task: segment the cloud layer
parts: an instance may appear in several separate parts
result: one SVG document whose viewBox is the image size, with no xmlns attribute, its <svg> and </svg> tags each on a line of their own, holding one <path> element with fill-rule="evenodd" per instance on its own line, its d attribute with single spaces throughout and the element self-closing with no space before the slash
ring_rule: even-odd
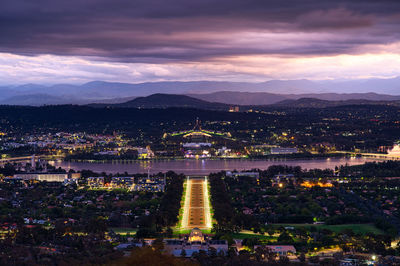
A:
<svg viewBox="0 0 400 266">
<path fill-rule="evenodd" d="M 301 1 L 233 0 L 214 1 L 210 0 L 139 0 L 74 0 L 64 1 L 42 0 L 1 0 L 0 7 L 0 56 L 5 72 L 0 75 L 4 82 L 17 82 L 28 79 L 48 82 L 62 78 L 69 82 L 96 79 L 131 82 L 178 79 L 209 79 L 262 80 L 274 78 L 357 78 L 361 76 L 392 76 L 400 74 L 396 65 L 377 70 L 382 64 L 379 55 L 384 59 L 398 58 L 400 38 L 400 1 L 342 0 L 332 1 L 310 0 Z M 313 62 L 316 66 L 305 65 L 307 71 L 298 69 L 308 62 Z M 365 60 L 373 64 L 368 68 L 359 62 Z M 20 65 L 33 64 L 30 69 Z M 55 65 L 66 72 L 57 71 Z"/>
</svg>

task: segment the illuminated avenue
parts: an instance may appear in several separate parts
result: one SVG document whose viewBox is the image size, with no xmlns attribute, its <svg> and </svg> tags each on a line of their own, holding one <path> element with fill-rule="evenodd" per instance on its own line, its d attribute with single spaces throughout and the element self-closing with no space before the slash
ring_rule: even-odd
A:
<svg viewBox="0 0 400 266">
<path fill-rule="evenodd" d="M 211 229 L 212 225 L 210 209 L 209 195 L 208 190 L 208 184 L 207 177 L 188 177 L 186 181 L 186 194 L 185 192 L 183 211 L 181 228 L 182 230 L 187 229 L 199 228 L 202 229 Z"/>
</svg>

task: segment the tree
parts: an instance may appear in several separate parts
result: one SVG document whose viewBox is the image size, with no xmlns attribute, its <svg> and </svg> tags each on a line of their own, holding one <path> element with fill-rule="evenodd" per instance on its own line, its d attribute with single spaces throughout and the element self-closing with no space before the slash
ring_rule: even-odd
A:
<svg viewBox="0 0 400 266">
<path fill-rule="evenodd" d="M 289 260 L 287 256 L 280 256 L 279 258 L 279 262 L 283 264 L 283 265 L 287 265 L 289 262 Z"/>
<path fill-rule="evenodd" d="M 121 259 L 121 260 L 116 262 L 115 265 L 122 265 L 126 266 L 133 265 L 167 265 L 176 266 L 197 265 L 186 259 L 176 258 L 170 255 L 165 255 L 158 251 L 154 250 L 150 247 L 144 247 L 142 248 L 135 248 L 132 252 L 130 257 Z"/>
<path fill-rule="evenodd" d="M 85 228 L 87 232 L 97 234 L 105 234 L 103 233 L 107 231 L 107 221 L 101 217 L 96 217 L 98 218 L 94 218 L 90 219 Z"/>
<path fill-rule="evenodd" d="M 164 243 L 162 238 L 159 238 L 155 239 L 152 245 L 155 249 L 160 251 L 164 249 Z"/>
<path fill-rule="evenodd" d="M 305 254 L 302 252 L 299 256 L 300 263 L 301 262 L 305 262 L 306 260 Z"/>
<path fill-rule="evenodd" d="M 166 230 L 166 237 L 172 237 L 173 235 L 173 231 L 169 226 Z"/>
<path fill-rule="evenodd" d="M 232 246 L 230 245 L 234 244 L 234 242 L 233 238 L 231 234 L 225 234 L 221 236 L 220 239 L 223 240 L 227 240 L 228 244 L 228 246 Z"/>
<path fill-rule="evenodd" d="M 210 247 L 208 251 L 209 252 L 209 256 L 212 258 L 216 257 L 217 255 L 217 251 L 214 247 Z"/>
<path fill-rule="evenodd" d="M 282 232 L 278 238 L 278 242 L 283 243 L 288 243 L 286 244 L 292 243 L 294 242 L 293 238 L 290 235 L 290 234 L 285 231 L 283 232 Z"/>
<path fill-rule="evenodd" d="M 186 257 L 187 255 L 186 251 L 184 250 L 186 249 L 182 249 L 180 255 L 182 257 Z"/>
</svg>

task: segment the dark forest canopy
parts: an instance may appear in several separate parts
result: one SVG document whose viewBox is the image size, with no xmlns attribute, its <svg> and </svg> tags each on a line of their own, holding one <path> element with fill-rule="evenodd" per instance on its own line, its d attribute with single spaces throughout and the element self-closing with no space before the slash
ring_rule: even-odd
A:
<svg viewBox="0 0 400 266">
<path fill-rule="evenodd" d="M 228 121 L 237 120 L 261 120 L 286 116 L 285 120 L 301 122 L 300 118 L 316 121 L 322 118 L 331 117 L 341 119 L 352 115 L 354 119 L 361 119 L 366 118 L 375 114 L 385 114 L 385 117 L 379 116 L 382 118 L 400 119 L 400 108 L 392 106 L 376 105 L 362 105 L 346 106 L 323 108 L 299 108 L 259 107 L 264 112 L 241 112 L 235 113 L 220 111 L 204 110 L 189 108 L 144 109 L 136 108 L 95 108 L 87 106 L 67 105 L 59 105 L 55 106 L 44 106 L 40 107 L 20 106 L 0 106 L 0 116 L 3 127 L 6 120 L 10 124 L 17 126 L 58 126 L 62 127 L 75 123 L 79 123 L 83 125 L 94 123 L 115 123 L 130 122 L 146 124 L 150 121 L 168 121 L 169 119 L 178 120 L 184 122 L 192 122 L 197 118 L 203 120 L 224 120 Z"/>
<path fill-rule="evenodd" d="M 292 108 L 264 107 L 258 111 L 246 112 L 231 112 L 204 110 L 184 108 L 150 109 L 124 108 L 94 108 L 87 106 L 64 105 L 60 106 L 26 107 L 22 106 L 0 106 L 0 130 L 15 134 L 29 134 L 65 131 L 72 132 L 104 133 L 110 134 L 116 131 L 131 136 L 139 136 L 143 139 L 142 144 L 150 143 L 158 140 L 164 133 L 182 130 L 191 129 L 197 118 L 201 120 L 204 127 L 211 130 L 230 132 L 234 138 L 255 144 L 274 143 L 291 146 L 297 146 L 323 142 L 334 144 L 338 150 L 369 149 L 375 149 L 382 145 L 392 145 L 399 137 L 398 133 L 400 129 L 400 108 L 392 106 L 376 105 L 360 105 L 323 108 Z M 293 138 L 285 143 L 277 143 L 275 138 L 284 132 L 290 132 Z"/>
</svg>

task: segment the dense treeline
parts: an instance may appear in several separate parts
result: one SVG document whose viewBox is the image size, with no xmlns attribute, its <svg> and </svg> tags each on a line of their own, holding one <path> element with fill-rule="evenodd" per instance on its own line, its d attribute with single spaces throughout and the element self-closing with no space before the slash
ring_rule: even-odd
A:
<svg viewBox="0 0 400 266">
<path fill-rule="evenodd" d="M 369 162 L 361 165 L 349 166 L 342 166 L 338 169 L 341 176 L 362 177 L 400 177 L 400 161 L 387 161 L 383 162 Z"/>
<path fill-rule="evenodd" d="M 168 180 L 165 193 L 162 199 L 159 210 L 158 215 L 157 213 L 158 219 L 158 224 L 164 227 L 167 226 L 171 226 L 175 225 L 178 221 L 178 217 L 179 213 L 181 197 L 182 197 L 183 189 L 184 175 L 179 175 L 173 172 L 167 172 Z"/>
<path fill-rule="evenodd" d="M 116 160 L 134 160 L 138 159 L 138 155 L 137 152 L 133 153 L 126 153 L 118 155 L 98 154 L 94 154 L 90 152 L 79 152 L 79 153 L 68 155 L 63 159 L 67 161 L 80 160 L 95 160 L 99 161 Z"/>
<path fill-rule="evenodd" d="M 78 234 L 70 235 L 68 228 L 65 231 L 62 225 L 54 229 L 38 227 L 28 228 L 23 226 L 19 227 L 14 237 L 8 236 L 0 242 L 0 265 L 104 265 L 109 264 L 122 257 L 121 252 L 114 249 L 112 244 L 104 240 L 104 232 L 100 233 L 86 232 L 89 234 Z M 67 246 L 69 248 L 63 248 L 61 252 L 52 252 L 57 248 Z M 48 243 L 52 243 L 50 246 Z"/>
<path fill-rule="evenodd" d="M 22 172 L 21 170 L 16 169 L 15 165 L 11 164 L 12 163 L 8 163 L 1 167 L 0 165 L 0 177 L 3 176 L 13 176 L 14 174 Z M 60 168 L 57 168 L 49 164 L 47 164 L 47 170 L 48 172 L 57 173 L 65 173 L 67 172 L 63 169 L 59 167 Z M 41 170 L 40 166 L 35 169 L 40 170 Z M 70 170 L 70 172 L 74 172 L 74 170 Z"/>
<path fill-rule="evenodd" d="M 157 247 L 144 247 L 142 248 L 135 248 L 129 257 L 125 257 L 115 261 L 114 265 L 162 265 L 181 266 L 202 265 L 206 266 L 213 265 L 241 265 L 264 266 L 304 265 L 304 263 L 298 262 L 290 262 L 286 256 L 281 256 L 278 261 L 275 254 L 268 249 L 263 247 L 257 248 L 253 254 L 247 250 L 242 250 L 238 255 L 233 249 L 229 251 L 227 257 L 213 248 L 210 248 L 209 252 L 202 250 L 199 252 L 194 252 L 192 257 L 187 259 L 183 258 L 178 258 L 164 253 Z"/>
<path fill-rule="evenodd" d="M 233 230 L 233 224 L 234 210 L 231 204 L 231 201 L 229 195 L 225 186 L 225 182 L 222 179 L 220 174 L 210 174 L 209 178 L 211 187 L 210 189 L 211 197 L 211 201 L 214 211 L 214 217 L 217 222 L 216 228 L 219 230 Z"/>
<path fill-rule="evenodd" d="M 92 108 L 83 106 L 65 105 L 63 106 L 25 107 L 20 107 L 0 106 L 0 115 L 3 119 L 0 122 L 0 127 L 5 128 L 11 125 L 25 132 L 29 132 L 33 129 L 66 130 L 76 130 L 90 132 L 98 132 L 100 128 L 110 133 L 117 129 L 120 131 L 129 130 L 140 130 L 148 133 L 157 132 L 158 135 L 163 129 L 172 131 L 181 125 L 192 123 L 199 117 L 202 121 L 211 120 L 236 120 L 245 121 L 249 119 L 256 122 L 258 114 L 236 113 L 231 113 L 227 112 L 202 110 L 187 108 L 149 109 L 123 108 Z M 159 127 L 162 123 L 162 128 Z"/>
<path fill-rule="evenodd" d="M 16 171 L 14 166 L 11 164 L 7 164 L 5 165 L 3 166 L 5 167 L 0 167 L 0 175 L 6 176 L 10 176 L 14 175 Z"/>
<path fill-rule="evenodd" d="M 26 134 L 65 131 L 84 131 L 90 133 L 111 133 L 116 130 L 124 133 L 135 140 L 135 144 L 151 144 L 158 143 L 163 133 L 186 129 L 192 127 L 195 120 L 199 118 L 207 129 L 234 133 L 234 138 L 256 144 L 268 143 L 289 146 L 318 145 L 323 151 L 326 147 L 333 146 L 338 150 L 349 150 L 360 149 L 364 151 L 376 151 L 377 147 L 384 145 L 392 145 L 398 138 L 400 114 L 398 107 L 388 106 L 345 106 L 313 109 L 305 108 L 290 108 L 266 107 L 264 112 L 244 112 L 234 113 L 186 108 L 148 109 L 122 108 L 93 108 L 85 106 L 78 106 L 67 105 L 63 106 L 23 107 L 0 106 L 0 128 L 7 132 L 23 135 Z M 295 132 L 282 137 L 282 133 Z"/>
<path fill-rule="evenodd" d="M 183 189 L 184 175 L 179 175 L 171 171 L 166 173 L 167 179 L 167 183 L 165 192 L 161 200 L 160 205 L 156 213 L 149 215 L 141 221 L 140 228 L 137 232 L 136 236 L 137 238 L 152 237 L 156 237 L 161 235 L 171 237 L 172 235 L 172 231 L 170 227 L 174 226 L 178 222 L 178 218 L 180 206 L 181 196 L 182 198 Z"/>
<path fill-rule="evenodd" d="M 299 166 L 277 165 L 273 165 L 264 170 L 257 169 L 253 169 L 253 171 L 259 171 L 261 179 L 264 178 L 272 178 L 276 175 L 281 174 L 293 174 L 297 178 L 320 178 L 337 176 L 344 177 L 350 177 L 359 178 L 364 177 L 368 178 L 373 177 L 400 177 L 400 161 L 380 161 L 376 162 L 368 162 L 364 164 L 351 166 L 347 165 L 343 165 L 334 169 L 303 169 Z"/>
<path fill-rule="evenodd" d="M 260 179 L 244 176 L 236 178 L 225 176 L 224 172 L 213 174 L 212 185 L 216 186 L 212 192 L 216 218 L 221 216 L 223 226 L 225 213 L 233 208 L 233 214 L 229 213 L 228 217 L 232 217 L 229 227 L 236 229 L 247 229 L 258 231 L 268 223 L 307 223 L 311 224 L 316 221 L 321 221 L 329 225 L 372 223 L 386 233 L 393 235 L 400 231 L 400 215 L 396 208 L 400 202 L 397 196 L 400 181 L 396 179 L 385 179 L 386 176 L 400 176 L 400 162 L 394 161 L 367 163 L 363 165 L 338 167 L 334 170 L 328 169 L 314 169 L 306 170 L 298 166 L 274 165 L 263 171 L 254 169 L 260 173 Z M 299 186 L 305 178 L 310 178 L 327 180 L 334 176 L 333 186 L 328 189 L 321 187 L 310 188 Z M 294 174 L 294 179 L 282 182 L 283 188 L 272 185 L 276 174 Z M 336 176 L 351 177 L 349 183 L 336 183 Z"/>
<path fill-rule="evenodd" d="M 258 170 L 260 171 L 260 175 L 261 177 L 272 178 L 276 175 L 281 174 L 293 174 L 295 177 L 300 178 L 326 177 L 330 177 L 334 175 L 334 171 L 331 169 L 303 169 L 299 166 L 277 165 L 273 165 L 264 170 Z"/>
</svg>

